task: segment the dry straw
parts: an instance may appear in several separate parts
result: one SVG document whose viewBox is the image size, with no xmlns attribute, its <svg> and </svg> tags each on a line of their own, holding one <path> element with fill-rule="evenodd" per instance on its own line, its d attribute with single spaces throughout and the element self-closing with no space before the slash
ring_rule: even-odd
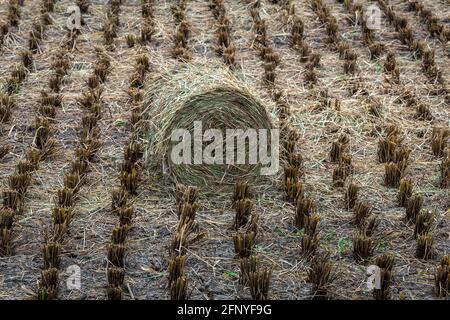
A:
<svg viewBox="0 0 450 320">
<path fill-rule="evenodd" d="M 161 165 L 162 160 L 175 181 L 188 185 L 201 186 L 205 188 L 220 185 L 224 186 L 233 185 L 237 179 L 256 179 L 260 174 L 259 165 L 248 164 L 238 165 L 216 164 L 211 165 L 203 164 L 185 164 L 175 165 L 170 158 L 171 151 L 176 142 L 171 142 L 170 137 L 173 130 L 178 129 L 185 129 L 190 130 L 193 142 L 193 127 L 194 121 L 202 121 L 203 131 L 209 129 L 221 129 L 224 143 L 226 139 L 226 129 L 273 129 L 273 116 L 268 110 L 268 103 L 262 101 L 241 77 L 237 76 L 222 66 L 208 66 L 189 64 L 184 64 L 173 69 L 173 67 L 152 82 L 144 98 L 145 104 L 145 109 L 144 113 L 150 123 L 149 130 L 146 135 L 148 142 L 145 159 L 153 165 Z M 268 139 L 270 143 L 270 132 L 267 132 Z"/>
</svg>

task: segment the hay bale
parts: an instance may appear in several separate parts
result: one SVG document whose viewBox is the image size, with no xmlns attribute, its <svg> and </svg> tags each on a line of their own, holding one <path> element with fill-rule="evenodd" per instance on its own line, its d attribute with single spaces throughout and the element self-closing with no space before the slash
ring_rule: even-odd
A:
<svg viewBox="0 0 450 320">
<path fill-rule="evenodd" d="M 151 122 L 146 136 L 147 140 L 146 159 L 151 164 L 163 165 L 171 174 L 175 182 L 202 187 L 233 184 L 238 179 L 251 179 L 256 182 L 265 179 L 260 179 L 260 164 L 238 164 L 232 165 L 226 164 L 175 164 L 172 160 L 170 155 L 176 142 L 170 141 L 173 130 L 182 128 L 187 130 L 193 135 L 194 121 L 201 121 L 203 132 L 208 129 L 220 129 L 224 134 L 226 129 L 273 129 L 274 116 L 268 111 L 272 106 L 268 106 L 241 80 L 232 74 L 229 70 L 219 66 L 203 66 L 186 64 L 181 67 L 168 71 L 155 80 L 150 82 L 150 86 L 144 98 L 144 116 Z M 224 153 L 227 147 L 223 146 Z"/>
</svg>

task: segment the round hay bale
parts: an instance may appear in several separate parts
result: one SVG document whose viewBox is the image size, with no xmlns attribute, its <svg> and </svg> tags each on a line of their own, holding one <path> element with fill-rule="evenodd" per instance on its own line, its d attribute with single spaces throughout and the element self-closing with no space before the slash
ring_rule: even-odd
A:
<svg viewBox="0 0 450 320">
<path fill-rule="evenodd" d="M 152 82 L 144 97 L 145 115 L 150 123 L 146 137 L 148 142 L 146 152 L 146 158 L 148 162 L 156 164 L 163 164 L 164 170 L 170 172 L 175 181 L 183 184 L 204 187 L 234 184 L 237 179 L 252 179 L 252 183 L 263 180 L 260 175 L 261 163 L 249 163 L 247 156 L 246 163 L 230 164 L 226 158 L 226 129 L 264 129 L 271 130 L 273 126 L 273 116 L 266 105 L 245 83 L 223 67 L 186 64 L 181 67 L 168 71 Z M 198 127 L 200 121 L 202 134 L 209 129 L 219 129 L 223 134 L 223 151 L 222 162 L 216 161 L 212 164 L 206 164 L 201 157 L 201 164 L 195 158 L 195 141 L 199 140 L 195 137 L 194 124 Z M 191 139 L 191 163 L 174 161 L 172 157 L 176 145 L 183 139 L 174 142 L 172 135 L 178 128 L 189 132 Z M 270 132 L 267 143 L 270 152 Z M 205 141 L 200 141 L 201 146 L 206 147 Z M 179 154 L 185 155 L 186 148 Z M 249 147 L 256 147 L 247 145 L 247 152 Z M 238 144 L 236 139 L 235 150 Z"/>
</svg>

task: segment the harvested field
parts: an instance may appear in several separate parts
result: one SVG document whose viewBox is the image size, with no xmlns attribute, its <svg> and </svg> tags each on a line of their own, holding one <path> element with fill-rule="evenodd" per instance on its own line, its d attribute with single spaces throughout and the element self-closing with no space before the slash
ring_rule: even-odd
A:
<svg viewBox="0 0 450 320">
<path fill-rule="evenodd" d="M 0 0 L 0 232 L 0 299 L 284 299 L 444 299 L 450 295 L 450 28 L 448 0 L 378 0 L 374 1 L 298 0 L 223 1 L 219 0 L 74 0 Z M 175 184 L 160 162 L 152 160 L 146 134 L 154 123 L 148 115 L 147 89 L 169 70 L 182 69 L 188 64 L 225 67 L 243 82 L 266 107 L 280 129 L 280 170 L 261 184 L 240 182 L 228 191 Z M 69 7 L 76 3 L 81 10 L 80 29 L 68 30 Z M 374 29 L 365 13 L 369 4 L 378 7 L 381 24 Z M 368 266 L 380 272 L 381 288 L 368 288 Z"/>
</svg>

